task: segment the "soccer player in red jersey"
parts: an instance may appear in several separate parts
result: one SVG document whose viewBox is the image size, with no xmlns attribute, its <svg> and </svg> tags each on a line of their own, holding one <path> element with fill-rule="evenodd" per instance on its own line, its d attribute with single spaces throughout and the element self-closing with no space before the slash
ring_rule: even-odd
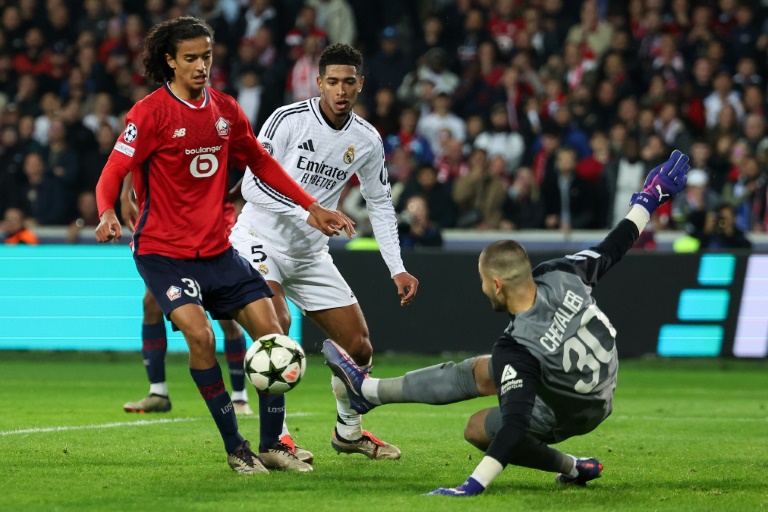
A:
<svg viewBox="0 0 768 512">
<path fill-rule="evenodd" d="M 353 234 L 352 221 L 341 213 L 323 208 L 315 199 L 294 182 L 258 142 L 247 119 L 233 97 L 206 87 L 212 62 L 213 31 L 205 22 L 193 17 L 179 17 L 154 26 L 145 39 L 144 63 L 147 76 L 163 86 L 136 104 L 127 115 L 125 132 L 120 136 L 95 188 L 101 222 L 95 232 L 100 243 L 121 237 L 121 228 L 114 209 L 123 178 L 131 171 L 140 214 L 131 245 L 137 269 L 166 316 L 182 332 L 190 350 L 190 372 L 222 436 L 230 467 L 240 473 L 263 473 L 267 471 L 238 430 L 237 420 L 216 359 L 214 333 L 205 309 L 215 318 L 233 318 L 255 339 L 266 334 L 282 332 L 271 300 L 261 300 L 274 295 L 259 273 L 232 248 L 228 240 L 222 200 L 226 193 L 228 165 L 246 169 L 309 212 L 307 222 L 328 235 Z M 268 456 L 273 447 L 280 448 L 279 431 L 260 438 L 259 456 Z M 301 470 L 312 471 L 308 464 Z"/>
</svg>

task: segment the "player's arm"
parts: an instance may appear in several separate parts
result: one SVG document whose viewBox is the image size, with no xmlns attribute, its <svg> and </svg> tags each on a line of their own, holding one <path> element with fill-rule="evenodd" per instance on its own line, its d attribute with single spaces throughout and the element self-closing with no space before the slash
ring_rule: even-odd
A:
<svg viewBox="0 0 768 512">
<path fill-rule="evenodd" d="M 133 180 L 132 172 L 129 172 L 123 180 L 120 194 L 121 216 L 124 225 L 126 225 L 131 231 L 135 231 L 135 227 L 138 219 L 138 208 L 132 188 Z"/>
<path fill-rule="evenodd" d="M 114 208 L 115 203 L 118 199 L 123 181 L 131 169 L 143 162 L 155 149 L 159 139 L 154 119 L 150 110 L 144 103 L 140 102 L 131 109 L 126 119 L 126 129 L 118 138 L 98 181 L 96 188 L 96 198 L 100 222 L 95 231 L 97 240 L 102 243 L 113 239 L 119 240 L 121 236 L 121 227 Z"/>
<path fill-rule="evenodd" d="M 398 291 L 402 306 L 409 304 L 415 296 L 418 288 L 418 280 L 406 271 L 401 257 L 396 215 L 391 200 L 391 189 L 388 179 L 388 173 L 385 162 L 383 146 L 380 142 L 380 153 L 373 155 L 358 174 L 361 184 L 361 193 L 365 200 L 374 234 L 379 246 L 383 258 L 389 270 Z"/>
<path fill-rule="evenodd" d="M 458 488 L 441 488 L 431 493 L 455 496 L 469 496 L 479 494 L 499 475 L 515 456 L 519 447 L 529 432 L 531 417 L 535 401 L 538 380 L 540 373 L 540 364 L 526 349 L 515 343 L 502 341 L 494 346 L 491 361 L 498 395 L 502 421 L 500 429 L 495 434 L 484 456 L 470 477 Z"/>
<path fill-rule="evenodd" d="M 247 167 L 251 174 L 275 192 L 274 201 L 280 202 L 280 198 L 286 198 L 308 211 L 313 218 L 309 223 L 328 236 L 338 235 L 343 229 L 350 238 L 354 234 L 353 221 L 340 212 L 329 210 L 321 206 L 317 200 L 296 183 L 293 179 L 265 149 L 253 134 L 252 127 L 238 105 L 238 116 L 233 134 L 234 138 L 231 145 L 231 157 L 235 166 L 243 168 Z M 254 179 L 250 176 L 246 176 L 243 181 L 245 186 L 246 179 Z"/>
<path fill-rule="evenodd" d="M 648 175 L 644 184 L 643 190 L 633 195 L 628 214 L 610 232 L 603 241 L 596 246 L 564 258 L 546 262 L 534 268 L 534 276 L 554 270 L 561 270 L 577 274 L 586 285 L 593 286 L 626 254 L 635 242 L 657 208 L 674 197 L 684 188 L 686 181 L 686 173 L 689 168 L 687 155 L 675 150 L 667 161 L 653 169 Z"/>
</svg>

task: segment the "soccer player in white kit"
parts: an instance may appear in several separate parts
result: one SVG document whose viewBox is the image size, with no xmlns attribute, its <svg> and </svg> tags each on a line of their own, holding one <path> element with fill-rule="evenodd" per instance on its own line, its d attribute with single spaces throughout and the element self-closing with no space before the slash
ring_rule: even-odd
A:
<svg viewBox="0 0 768 512">
<path fill-rule="evenodd" d="M 346 44 L 332 44 L 321 54 L 317 80 L 320 96 L 277 109 L 261 128 L 258 139 L 266 149 L 301 186 L 315 197 L 325 208 L 335 208 L 345 185 L 353 174 L 357 174 L 370 216 L 374 234 L 398 292 L 402 306 L 409 305 L 416 293 L 419 281 L 405 270 L 401 257 L 395 215 L 381 137 L 370 124 L 356 115 L 352 109 L 363 86 L 361 53 Z M 343 347 L 358 365 L 367 368 L 371 365 L 372 347 L 365 319 L 354 294 L 334 264 L 328 250 L 328 238 L 314 228 L 304 209 L 260 180 L 248 175 L 243 181 L 241 191 L 247 201 L 230 236 L 233 245 L 263 276 L 274 292 L 274 303 L 281 325 L 287 333 L 291 321 L 285 298 L 289 298 L 330 338 Z M 361 416 L 351 408 L 345 386 L 335 375 L 332 384 L 337 403 L 337 424 L 331 439 L 332 447 L 339 453 L 361 453 L 372 459 L 399 459 L 401 450 L 362 429 Z"/>
</svg>

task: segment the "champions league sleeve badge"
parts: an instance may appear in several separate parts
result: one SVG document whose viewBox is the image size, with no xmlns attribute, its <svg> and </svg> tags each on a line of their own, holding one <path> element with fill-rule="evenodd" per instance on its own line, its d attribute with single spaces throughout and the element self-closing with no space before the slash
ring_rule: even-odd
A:
<svg viewBox="0 0 768 512">
<path fill-rule="evenodd" d="M 132 143 L 136 138 L 138 133 L 138 129 L 134 123 L 129 123 L 126 127 L 124 133 L 124 139 L 126 143 Z"/>
</svg>

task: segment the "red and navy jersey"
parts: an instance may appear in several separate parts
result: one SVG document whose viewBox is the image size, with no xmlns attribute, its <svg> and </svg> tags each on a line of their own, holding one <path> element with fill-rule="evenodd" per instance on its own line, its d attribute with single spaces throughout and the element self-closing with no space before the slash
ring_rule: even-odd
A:
<svg viewBox="0 0 768 512">
<path fill-rule="evenodd" d="M 232 97 L 209 88 L 204 89 L 203 103 L 198 107 L 177 97 L 167 84 L 134 105 L 127 115 L 125 131 L 118 139 L 106 165 L 133 172 L 133 185 L 139 207 L 140 215 L 133 237 L 134 254 L 158 254 L 180 259 L 207 258 L 223 253 L 230 245 L 227 237 L 229 229 L 222 203 L 228 188 L 228 170 L 231 166 L 243 169 L 249 166 L 253 174 L 271 181 L 305 208 L 315 200 L 294 183 L 257 140 L 243 111 Z"/>
</svg>

